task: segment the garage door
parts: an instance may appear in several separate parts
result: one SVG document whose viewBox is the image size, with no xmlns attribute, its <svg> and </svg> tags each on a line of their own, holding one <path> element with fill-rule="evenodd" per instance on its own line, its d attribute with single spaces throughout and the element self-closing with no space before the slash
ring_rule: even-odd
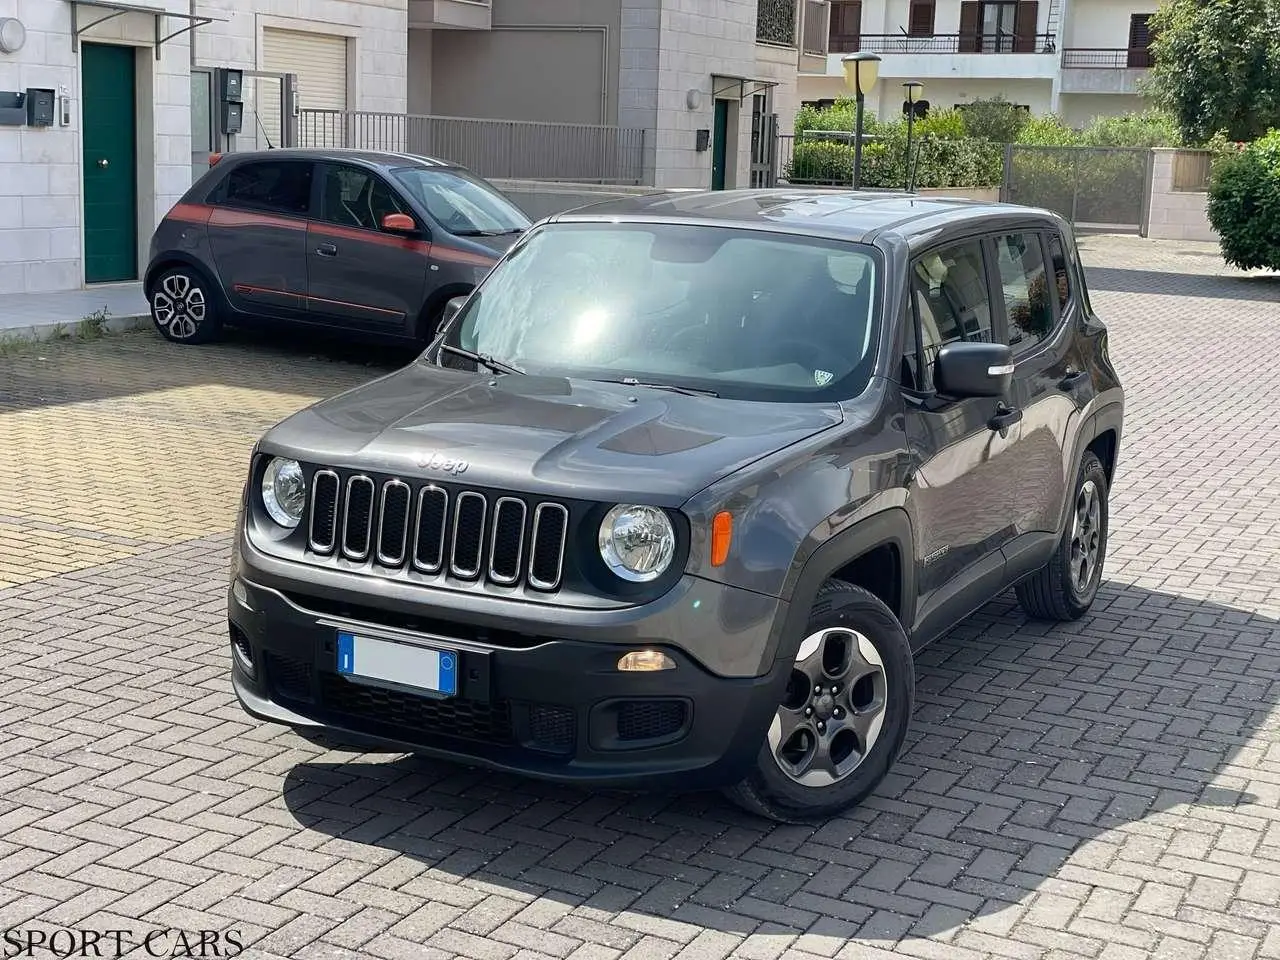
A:
<svg viewBox="0 0 1280 960">
<path fill-rule="evenodd" d="M 317 33 L 271 29 L 264 29 L 263 70 L 296 74 L 300 107 L 304 110 L 322 110 L 343 111 L 347 109 L 348 47 L 346 37 Z M 338 117 L 303 114 L 299 132 L 301 145 L 328 146 L 339 145 L 343 136 L 343 129 Z"/>
</svg>

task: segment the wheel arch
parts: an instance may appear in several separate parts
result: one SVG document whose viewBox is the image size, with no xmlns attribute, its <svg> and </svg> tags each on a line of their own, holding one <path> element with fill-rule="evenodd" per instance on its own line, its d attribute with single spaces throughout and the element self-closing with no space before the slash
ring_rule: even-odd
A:
<svg viewBox="0 0 1280 960">
<path fill-rule="evenodd" d="M 1074 484 L 1076 474 L 1086 453 L 1092 452 L 1100 459 L 1107 482 L 1108 491 L 1113 482 L 1118 463 L 1123 424 L 1123 404 L 1117 401 L 1107 404 L 1091 414 L 1075 439 L 1071 462 L 1072 468 L 1069 483 Z M 1069 492 L 1064 496 L 1058 529 L 1060 535 L 1065 530 L 1070 517 L 1073 495 Z"/>
<path fill-rule="evenodd" d="M 885 602 L 910 636 L 916 602 L 914 541 L 912 522 L 906 510 L 896 506 L 884 509 L 825 540 L 798 563 L 787 593 L 787 613 L 773 643 L 772 659 L 794 656 L 818 593 L 824 583 L 832 579 L 846 580 L 869 591 Z"/>
<path fill-rule="evenodd" d="M 185 267 L 195 272 L 220 297 L 222 293 L 220 285 L 216 283 L 208 270 L 193 257 L 183 252 L 171 251 L 160 255 L 153 259 L 146 270 L 143 280 L 143 292 L 149 301 L 156 279 L 166 271 L 176 267 Z"/>
<path fill-rule="evenodd" d="M 418 314 L 415 329 L 416 338 L 425 344 L 433 340 L 438 331 L 431 326 L 448 301 L 455 297 L 469 295 L 475 288 L 475 284 L 454 282 L 445 284 L 435 289 L 427 298 Z"/>
</svg>

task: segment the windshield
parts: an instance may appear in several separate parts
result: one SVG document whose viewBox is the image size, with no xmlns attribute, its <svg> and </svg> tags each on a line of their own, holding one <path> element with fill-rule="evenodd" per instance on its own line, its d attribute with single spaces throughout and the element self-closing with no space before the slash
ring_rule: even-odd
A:
<svg viewBox="0 0 1280 960">
<path fill-rule="evenodd" d="M 867 385 L 874 368 L 877 262 L 870 246 L 752 230 L 663 223 L 560 223 L 540 226 L 494 269 L 451 323 L 443 343 L 535 373 L 689 387 L 741 399 L 822 400 L 855 395 Z"/>
<path fill-rule="evenodd" d="M 428 210 L 445 230 L 460 236 L 500 235 L 522 232 L 532 224 L 530 218 L 504 196 L 484 181 L 461 171 L 414 167 L 395 170 L 392 174 L 399 184 Z"/>
</svg>

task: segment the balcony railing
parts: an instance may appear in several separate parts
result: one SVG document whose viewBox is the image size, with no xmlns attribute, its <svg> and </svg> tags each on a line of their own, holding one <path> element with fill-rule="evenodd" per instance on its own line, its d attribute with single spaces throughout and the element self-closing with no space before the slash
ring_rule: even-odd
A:
<svg viewBox="0 0 1280 960">
<path fill-rule="evenodd" d="M 829 4 L 824 0 L 805 0 L 802 34 L 802 52 L 807 55 L 826 56 L 828 52 L 829 22 Z"/>
<path fill-rule="evenodd" d="M 1063 68 L 1106 69 L 1144 69 L 1151 67 L 1151 55 L 1149 50 L 1135 49 L 1068 48 L 1063 51 L 1062 64 Z"/>
<path fill-rule="evenodd" d="M 881 54 L 947 54 L 968 53 L 991 54 L 1026 53 L 1046 53 L 1054 51 L 1055 37 L 1051 34 L 1039 34 L 1030 39 L 1030 45 L 1008 33 L 992 34 L 936 34 L 924 36 L 900 34 L 862 34 L 852 50 L 839 50 L 833 44 L 830 53 L 863 51 Z M 838 46 L 851 46 L 847 43 Z"/>
<path fill-rule="evenodd" d="M 756 40 L 760 42 L 794 47 L 796 40 L 796 17 L 798 0 L 757 0 Z"/>
</svg>

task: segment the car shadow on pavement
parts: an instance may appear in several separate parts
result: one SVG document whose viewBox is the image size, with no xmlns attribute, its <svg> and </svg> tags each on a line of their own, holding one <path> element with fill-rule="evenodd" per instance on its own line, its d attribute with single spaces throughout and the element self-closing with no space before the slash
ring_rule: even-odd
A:
<svg viewBox="0 0 1280 960">
<path fill-rule="evenodd" d="M 199 387 L 216 386 L 322 398 L 384 375 L 416 359 L 421 348 L 352 342 L 336 336 L 293 331 L 231 329 L 217 342 L 199 345 L 180 345 L 167 342 L 149 328 L 89 339 L 20 344 L 0 353 L 0 414 L 11 408 L 27 410 L 94 401 L 130 398 L 155 400 L 159 394 Z"/>
<path fill-rule="evenodd" d="M 1175 296 L 1222 300 L 1239 300 L 1261 302 L 1280 302 L 1280 274 L 1236 276 L 1093 266 L 1086 267 L 1086 276 L 1091 293 L 1105 292 Z"/>
<path fill-rule="evenodd" d="M 776 825 L 742 813 L 715 795 L 639 796 L 593 793 L 416 758 L 387 759 L 348 751 L 297 764 L 287 776 L 283 800 L 301 826 L 366 847 L 370 866 L 406 855 L 418 876 L 401 891 L 458 905 L 444 891 L 460 881 L 525 900 L 542 896 L 604 923 L 620 912 L 643 916 L 649 933 L 670 920 L 734 934 L 808 932 L 883 942 L 1014 923 L 1034 893 L 1049 890 L 1074 909 L 1095 892 L 1126 904 L 1125 892 L 1225 854 L 1211 847 L 1221 823 L 1274 817 L 1280 785 L 1245 780 L 1280 679 L 1277 623 L 1244 610 L 1112 582 L 1105 584 L 1089 617 L 1060 626 L 1025 620 L 1009 595 L 996 600 L 919 656 L 919 698 L 913 729 L 900 761 L 876 795 L 844 816 L 810 825 Z"/>
</svg>

